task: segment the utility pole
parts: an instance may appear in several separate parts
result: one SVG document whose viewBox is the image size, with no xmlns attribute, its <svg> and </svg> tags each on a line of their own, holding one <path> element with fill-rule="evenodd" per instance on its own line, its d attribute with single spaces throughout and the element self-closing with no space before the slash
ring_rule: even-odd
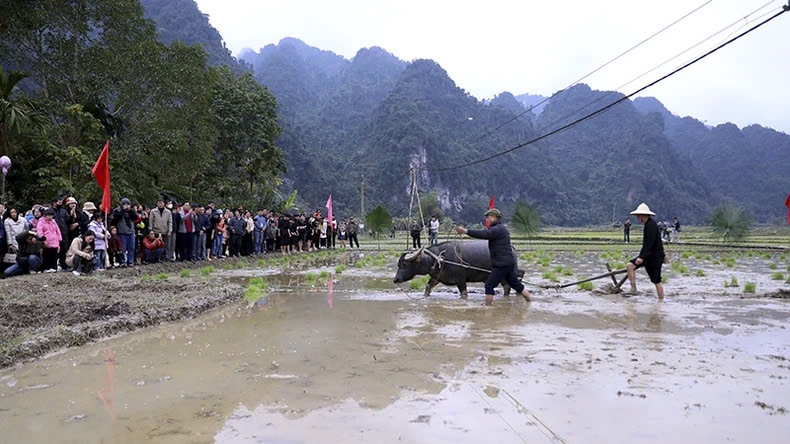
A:
<svg viewBox="0 0 790 444">
<path fill-rule="evenodd" d="M 365 178 L 364 173 L 361 177 L 361 192 L 360 196 L 361 202 L 360 201 L 361 212 L 360 217 L 363 221 L 364 220 L 365 216 L 364 195 L 365 197 Z"/>
</svg>

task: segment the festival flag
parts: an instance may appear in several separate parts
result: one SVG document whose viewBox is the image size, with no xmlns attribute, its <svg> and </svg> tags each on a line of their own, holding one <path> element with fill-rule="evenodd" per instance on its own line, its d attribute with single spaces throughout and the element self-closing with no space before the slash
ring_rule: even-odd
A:
<svg viewBox="0 0 790 444">
<path fill-rule="evenodd" d="M 790 224 L 790 195 L 789 193 L 786 199 L 785 204 L 785 205 L 788 209 L 788 224 Z"/>
<path fill-rule="evenodd" d="M 490 198 L 489 205 L 489 209 L 491 209 L 495 208 L 495 199 L 493 195 Z M 486 219 L 486 228 L 490 228 L 490 225 L 488 221 Z"/>
<path fill-rule="evenodd" d="M 328 209 L 328 215 L 327 213 L 329 225 L 330 224 L 331 224 L 333 220 L 333 209 L 332 196 L 330 193 L 328 200 L 326 204 L 326 208 Z"/>
<path fill-rule="evenodd" d="M 103 192 L 102 200 L 99 208 L 103 212 L 108 214 L 111 209 L 110 173 L 109 164 L 109 147 L 110 143 L 108 139 L 96 163 L 92 169 L 92 173 Z"/>
</svg>

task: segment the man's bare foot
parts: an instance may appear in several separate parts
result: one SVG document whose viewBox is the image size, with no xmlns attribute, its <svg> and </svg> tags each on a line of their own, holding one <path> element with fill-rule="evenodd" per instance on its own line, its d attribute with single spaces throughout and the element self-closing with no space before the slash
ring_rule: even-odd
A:
<svg viewBox="0 0 790 444">
<path fill-rule="evenodd" d="M 526 302 L 531 302 L 532 298 L 531 299 L 531 294 L 525 288 L 521 293 L 522 297 L 524 298 Z"/>
<path fill-rule="evenodd" d="M 486 295 L 485 301 L 485 305 L 492 305 L 494 297 L 493 295 Z"/>
</svg>

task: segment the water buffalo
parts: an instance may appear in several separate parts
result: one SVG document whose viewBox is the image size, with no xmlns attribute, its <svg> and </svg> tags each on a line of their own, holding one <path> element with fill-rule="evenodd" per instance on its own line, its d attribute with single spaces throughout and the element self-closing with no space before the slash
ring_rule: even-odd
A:
<svg viewBox="0 0 790 444">
<path fill-rule="evenodd" d="M 488 277 L 490 273 L 459 266 L 445 262 L 439 268 L 436 257 L 440 257 L 447 261 L 464 264 L 483 269 L 491 270 L 490 256 L 487 241 L 451 241 L 438 244 L 427 249 L 422 248 L 413 252 L 402 254 L 398 261 L 398 269 L 394 280 L 396 284 L 408 281 L 419 275 L 431 275 L 430 279 L 426 286 L 424 296 L 428 297 L 433 287 L 440 283 L 447 285 L 456 285 L 461 293 L 461 298 L 467 298 L 467 282 L 484 282 Z M 503 281 L 505 297 L 509 294 L 510 287 Z M 513 248 L 513 253 L 518 265 L 517 252 Z M 519 277 L 523 277 L 524 271 L 519 269 L 518 273 Z"/>
</svg>

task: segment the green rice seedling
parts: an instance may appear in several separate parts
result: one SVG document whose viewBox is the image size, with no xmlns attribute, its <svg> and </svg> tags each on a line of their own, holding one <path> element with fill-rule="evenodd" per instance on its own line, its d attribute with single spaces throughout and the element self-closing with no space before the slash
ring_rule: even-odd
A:
<svg viewBox="0 0 790 444">
<path fill-rule="evenodd" d="M 321 271 L 319 274 L 318 279 L 321 280 L 328 280 L 330 277 L 331 276 L 329 272 L 327 271 Z"/>
<path fill-rule="evenodd" d="M 668 283 L 669 281 L 668 277 L 664 275 L 662 275 L 662 283 Z"/>
<path fill-rule="evenodd" d="M 744 288 L 744 293 L 755 293 L 756 289 L 756 284 L 752 282 L 746 282 Z"/>
<path fill-rule="evenodd" d="M 543 273 L 542 277 L 545 279 L 550 280 L 553 282 L 559 282 L 559 279 L 555 273 L 550 271 L 547 271 Z"/>
<path fill-rule="evenodd" d="M 191 273 L 189 269 L 182 269 L 179 275 L 180 275 L 181 278 L 187 278 L 191 276 Z"/>
<path fill-rule="evenodd" d="M 569 267 L 567 267 L 563 269 L 562 274 L 565 276 L 573 276 L 574 274 L 573 270 Z"/>
<path fill-rule="evenodd" d="M 541 265 L 545 267 L 549 266 L 551 262 L 551 260 L 549 257 L 545 257 L 545 256 L 539 259 L 540 266 Z"/>
<path fill-rule="evenodd" d="M 702 270 L 697 270 L 696 275 L 698 277 L 704 277 L 705 275 L 704 271 Z"/>
<path fill-rule="evenodd" d="M 154 274 L 154 279 L 159 280 L 167 280 L 169 276 L 165 273 L 160 273 L 155 275 Z"/>
<path fill-rule="evenodd" d="M 310 272 L 304 275 L 304 280 L 307 282 L 313 283 L 317 281 L 318 279 L 318 275 L 314 273 Z"/>
<path fill-rule="evenodd" d="M 581 290 L 586 291 L 592 291 L 594 287 L 592 282 L 586 282 L 578 284 L 578 288 Z"/>
<path fill-rule="evenodd" d="M 789 274 L 786 280 L 785 279 L 785 284 L 786 284 L 790 285 L 790 276 Z"/>
<path fill-rule="evenodd" d="M 770 264 L 769 265 L 769 269 L 773 270 L 777 269 L 777 265 L 776 263 L 772 263 Z"/>
<path fill-rule="evenodd" d="M 335 266 L 335 273 L 337 274 L 341 274 L 345 271 L 346 267 L 346 266 L 342 264 Z"/>
<path fill-rule="evenodd" d="M 689 271 L 687 266 L 682 264 L 681 264 L 678 271 L 683 274 L 688 274 Z"/>
<path fill-rule="evenodd" d="M 203 276 L 207 276 L 215 272 L 215 268 L 212 266 L 205 266 L 200 269 L 200 274 Z"/>
<path fill-rule="evenodd" d="M 763 252 L 762 254 L 762 258 L 767 260 L 772 258 L 773 255 L 772 254 L 767 252 Z"/>
<path fill-rule="evenodd" d="M 685 251 L 682 254 L 682 258 L 684 259 L 688 259 L 692 256 L 691 255 L 689 252 Z"/>
<path fill-rule="evenodd" d="M 257 260 L 257 265 L 259 268 L 263 268 L 267 266 L 267 262 L 265 259 L 261 258 Z"/>
<path fill-rule="evenodd" d="M 243 296 L 246 301 L 254 303 L 262 297 L 263 293 L 262 289 L 256 286 L 247 285 L 249 286 L 246 288 Z"/>
<path fill-rule="evenodd" d="M 790 263 L 788 266 L 787 264 L 786 271 L 790 272 Z"/>
<path fill-rule="evenodd" d="M 736 259 L 734 258 L 727 258 L 726 265 L 729 268 L 734 268 L 736 263 Z"/>
<path fill-rule="evenodd" d="M 739 287 L 739 283 L 736 277 L 734 276 L 733 276 L 729 284 L 730 287 Z"/>
<path fill-rule="evenodd" d="M 771 275 L 772 280 L 784 280 L 785 278 L 784 274 L 780 272 L 776 272 Z"/>
<path fill-rule="evenodd" d="M 713 265 L 719 265 L 722 263 L 718 260 L 714 260 L 716 261 L 713 261 Z"/>
<path fill-rule="evenodd" d="M 153 276 L 151 275 L 145 275 L 140 278 L 141 282 L 148 282 L 153 280 Z"/>
<path fill-rule="evenodd" d="M 560 265 L 560 266 L 555 267 L 554 271 L 557 273 L 561 274 L 563 272 L 564 268 L 564 267 Z"/>
<path fill-rule="evenodd" d="M 747 257 L 752 258 L 754 256 L 753 252 L 750 251 L 747 255 Z"/>
<path fill-rule="evenodd" d="M 242 269 L 245 267 L 246 263 L 245 261 L 240 260 L 235 263 L 235 268 L 238 269 Z"/>
<path fill-rule="evenodd" d="M 225 264 L 223 267 L 224 270 L 231 270 L 233 269 L 233 265 L 228 263 L 229 264 Z"/>
<path fill-rule="evenodd" d="M 618 270 L 625 269 L 626 267 L 626 266 L 625 262 L 614 262 L 612 265 L 613 269 Z"/>
<path fill-rule="evenodd" d="M 253 277 L 255 278 L 251 278 L 248 282 L 248 287 L 254 287 L 258 288 L 262 290 L 268 290 L 269 286 L 269 283 L 261 277 Z"/>
<path fill-rule="evenodd" d="M 430 279 L 430 276 L 426 275 L 409 281 L 409 287 L 413 290 L 419 290 L 424 289 Z"/>
</svg>

